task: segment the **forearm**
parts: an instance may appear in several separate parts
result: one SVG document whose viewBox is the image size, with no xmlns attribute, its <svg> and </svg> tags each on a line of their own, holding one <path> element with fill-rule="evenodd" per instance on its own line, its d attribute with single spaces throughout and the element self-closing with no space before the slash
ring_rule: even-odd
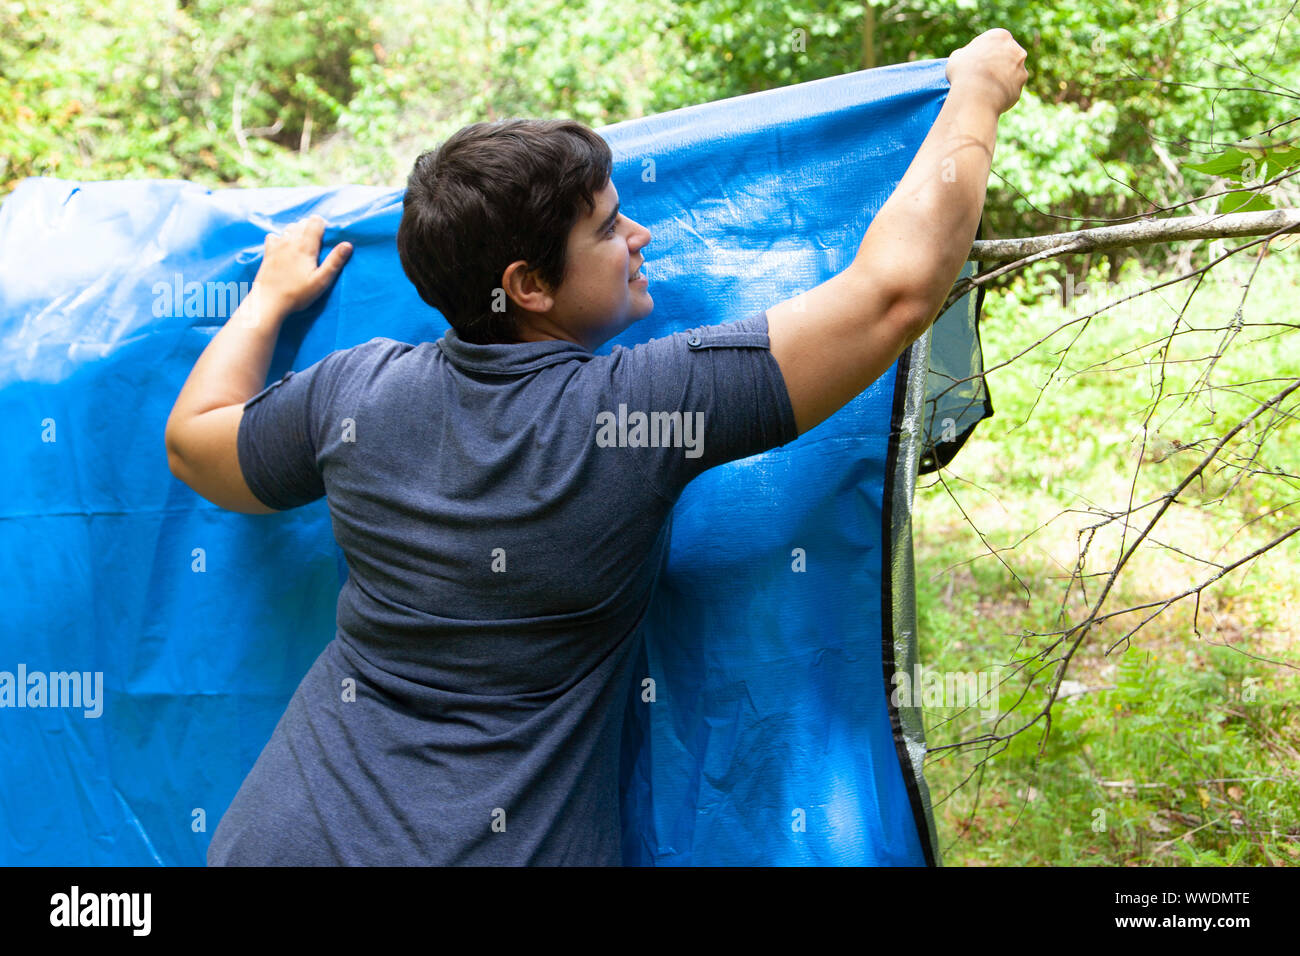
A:
<svg viewBox="0 0 1300 956">
<path fill-rule="evenodd" d="M 263 388 L 279 331 L 285 317 L 284 307 L 269 303 L 255 284 L 248 295 L 200 355 L 175 403 L 167 424 L 168 445 L 175 438 L 174 427 L 208 411 L 244 402 Z"/>
<path fill-rule="evenodd" d="M 875 217 L 850 268 L 878 278 L 884 276 L 903 300 L 913 303 L 911 310 L 922 329 L 932 323 L 969 255 L 982 212 L 995 144 L 999 111 L 978 88 L 954 87 L 899 185 Z"/>
</svg>

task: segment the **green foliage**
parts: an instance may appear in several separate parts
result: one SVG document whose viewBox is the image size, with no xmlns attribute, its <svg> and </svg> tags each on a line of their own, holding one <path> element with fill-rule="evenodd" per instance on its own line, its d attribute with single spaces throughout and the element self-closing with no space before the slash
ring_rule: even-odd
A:
<svg viewBox="0 0 1300 956">
<path fill-rule="evenodd" d="M 795 84 L 864 68 L 861 28 L 865 7 L 861 2 L 792 3 L 787 0 L 686 0 L 675 5 L 677 14 L 668 24 L 686 51 L 685 74 L 659 89 L 665 101 L 685 105 Z"/>
<path fill-rule="evenodd" d="M 1042 100 L 1032 91 L 1025 91 L 1016 107 L 1000 121 L 997 161 L 998 182 L 990 187 L 997 190 L 1003 182 L 1014 184 L 1025 213 L 1032 209 L 1066 209 L 1105 201 L 1116 191 L 1115 179 L 1131 180 L 1138 172 L 1123 160 L 1103 164 L 1098 158 L 1107 154 L 1119 124 L 1119 111 L 1113 103 L 1098 99 L 1086 110 L 1071 102 L 1053 103 Z"/>
<path fill-rule="evenodd" d="M 327 180 L 398 183 L 416 155 L 465 123 L 509 115 L 568 115 L 597 126 L 689 105 L 892 63 L 944 57 L 986 28 L 1007 27 L 1030 52 L 1030 83 L 1020 104 L 1004 117 L 985 216 L 987 236 L 1036 233 L 1149 211 L 1215 188 L 1215 177 L 1235 188 L 1216 203 L 1219 210 L 1269 207 L 1246 166 L 1205 166 L 1227 147 L 1285 124 L 1293 101 L 1277 92 L 1300 84 L 1300 36 L 1284 2 L 1154 7 L 1143 0 L 1049 5 L 1007 0 L 916 0 L 898 5 L 790 0 L 679 0 L 648 7 L 593 0 L 325 0 L 309 6 L 294 0 L 152 0 L 13 0 L 0 6 L 0 196 L 27 175 L 103 178 L 162 176 L 241 185 L 289 184 Z M 1273 132 L 1255 166 L 1262 179 L 1297 167 L 1297 149 Z"/>
<path fill-rule="evenodd" d="M 20 0 L 0 6 L 0 155 L 6 192 L 24 175 L 49 175 L 73 178 L 178 177 L 200 181 L 254 184 L 303 181 L 311 175 L 296 151 L 309 115 L 317 136 L 331 131 L 342 107 L 356 92 L 351 67 L 371 58 L 372 27 L 359 0 L 323 0 L 309 9 L 285 0 L 238 5 L 218 0 L 198 0 L 182 6 L 112 0 Z"/>
<path fill-rule="evenodd" d="M 1219 213 L 1261 211 L 1275 208 L 1270 197 L 1255 190 L 1263 185 L 1265 181 L 1300 166 L 1300 149 L 1269 144 L 1254 148 L 1230 147 L 1217 157 L 1202 163 L 1183 163 L 1183 167 L 1192 171 L 1220 177 L 1248 188 L 1238 191 L 1231 191 L 1223 196 L 1218 209 Z"/>
<path fill-rule="evenodd" d="M 1112 687 L 1063 699 L 1055 707 L 1053 735 L 1040 758 L 1036 732 L 1020 734 L 983 769 L 977 804 L 974 781 L 951 793 L 968 772 L 958 765 L 933 764 L 927 771 L 933 793 L 944 798 L 941 830 L 949 863 L 1088 865 L 1250 865 L 1297 862 L 1300 848 L 1300 783 L 1290 766 L 1284 742 L 1293 736 L 1300 699 L 1295 687 L 1278 682 L 1266 667 L 1224 647 L 1192 647 L 1166 658 L 1132 648 L 1101 668 L 1111 673 Z M 933 667 L 971 666 L 939 648 Z M 1243 680 L 1259 691 L 1255 701 L 1243 701 Z"/>
</svg>

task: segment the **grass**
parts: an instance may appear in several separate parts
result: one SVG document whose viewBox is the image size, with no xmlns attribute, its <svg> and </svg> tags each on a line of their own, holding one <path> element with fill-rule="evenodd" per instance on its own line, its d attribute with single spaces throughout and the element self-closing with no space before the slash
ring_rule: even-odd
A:
<svg viewBox="0 0 1300 956">
<path fill-rule="evenodd" d="M 1255 259 L 1237 256 L 1215 269 L 1177 320 L 1192 284 L 1185 282 L 1070 326 L 1021 356 L 1037 339 L 1119 296 L 1096 295 L 1062 308 L 1051 265 L 987 296 L 982 338 L 996 416 L 980 425 L 949 469 L 918 482 L 914 519 L 921 662 L 932 672 L 1000 671 L 1000 723 L 954 708 L 927 708 L 927 765 L 944 860 L 947 865 L 1287 865 L 1300 863 L 1300 644 L 1299 533 L 1206 587 L 1141 623 L 1160 606 L 1300 524 L 1300 431 L 1295 420 L 1300 390 L 1280 404 L 1291 415 L 1260 419 L 1254 431 L 1241 433 L 1182 491 L 1115 579 L 1101 613 L 1157 602 L 1155 607 L 1098 621 L 1070 660 L 1045 744 L 1042 720 L 993 747 L 935 748 L 1026 725 L 1044 705 L 1056 664 L 1028 675 L 1060 655 L 1059 634 L 1087 618 L 1120 554 L 1131 547 L 1158 507 L 1137 508 L 1175 489 L 1229 428 L 1300 375 L 1300 340 L 1297 323 L 1297 245 L 1274 246 L 1242 298 Z M 1130 267 L 1121 277 L 1121 295 L 1159 280 Z M 1014 660 L 1032 665 L 1017 672 L 1005 669 Z M 1240 306 L 1241 328 L 1230 328 Z"/>
</svg>

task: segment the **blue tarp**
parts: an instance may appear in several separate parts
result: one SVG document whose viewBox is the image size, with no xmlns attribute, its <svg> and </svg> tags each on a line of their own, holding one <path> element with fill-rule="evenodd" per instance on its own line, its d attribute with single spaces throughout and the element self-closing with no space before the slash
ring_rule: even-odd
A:
<svg viewBox="0 0 1300 956">
<path fill-rule="evenodd" d="M 212 831 L 263 747 L 299 680 L 334 633 L 335 601 L 344 565 L 331 535 L 327 500 L 277 515 L 239 515 L 211 505 L 169 474 L 163 442 L 165 420 L 192 366 L 234 306 L 221 301 L 255 276 L 265 234 L 315 212 L 331 223 L 324 242 L 351 241 L 355 254 L 326 298 L 284 325 L 267 380 L 378 335 L 414 342 L 441 338 L 447 323 L 419 299 L 400 267 L 395 246 L 402 190 L 359 186 L 214 191 L 182 181 L 75 182 L 29 178 L 0 207 L 0 748 L 0 864 L 202 865 Z M 930 335 L 846 408 L 789 446 L 708 472 L 689 486 L 675 509 L 671 552 L 646 624 L 646 673 L 655 679 L 655 699 L 631 710 L 624 747 L 625 862 L 638 865 L 937 864 L 929 799 L 919 767 L 925 750 L 918 712 L 889 702 L 892 672 L 910 667 L 915 651 L 910 512 L 918 461 L 929 449 L 925 405 Z M 696 326 L 739 319 L 823 281 L 849 264 L 870 221 L 904 173 L 947 94 L 943 60 L 850 74 L 605 127 L 623 207 L 655 236 L 646 252 L 656 311 L 601 351 Z M 979 361 L 970 336 L 977 308 L 965 302 L 955 308 L 959 366 Z M 989 408 L 981 390 L 955 414 L 962 437 Z"/>
</svg>

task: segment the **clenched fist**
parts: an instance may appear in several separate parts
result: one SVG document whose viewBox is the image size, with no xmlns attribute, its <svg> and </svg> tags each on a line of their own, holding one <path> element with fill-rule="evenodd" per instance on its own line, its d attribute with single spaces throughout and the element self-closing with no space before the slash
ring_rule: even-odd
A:
<svg viewBox="0 0 1300 956">
<path fill-rule="evenodd" d="M 946 75 L 952 88 L 963 86 L 978 89 L 997 110 L 1000 115 L 1016 104 L 1029 74 L 1024 66 L 1027 54 L 1006 29 L 995 28 L 980 35 L 950 55 L 947 62 Z"/>
</svg>

